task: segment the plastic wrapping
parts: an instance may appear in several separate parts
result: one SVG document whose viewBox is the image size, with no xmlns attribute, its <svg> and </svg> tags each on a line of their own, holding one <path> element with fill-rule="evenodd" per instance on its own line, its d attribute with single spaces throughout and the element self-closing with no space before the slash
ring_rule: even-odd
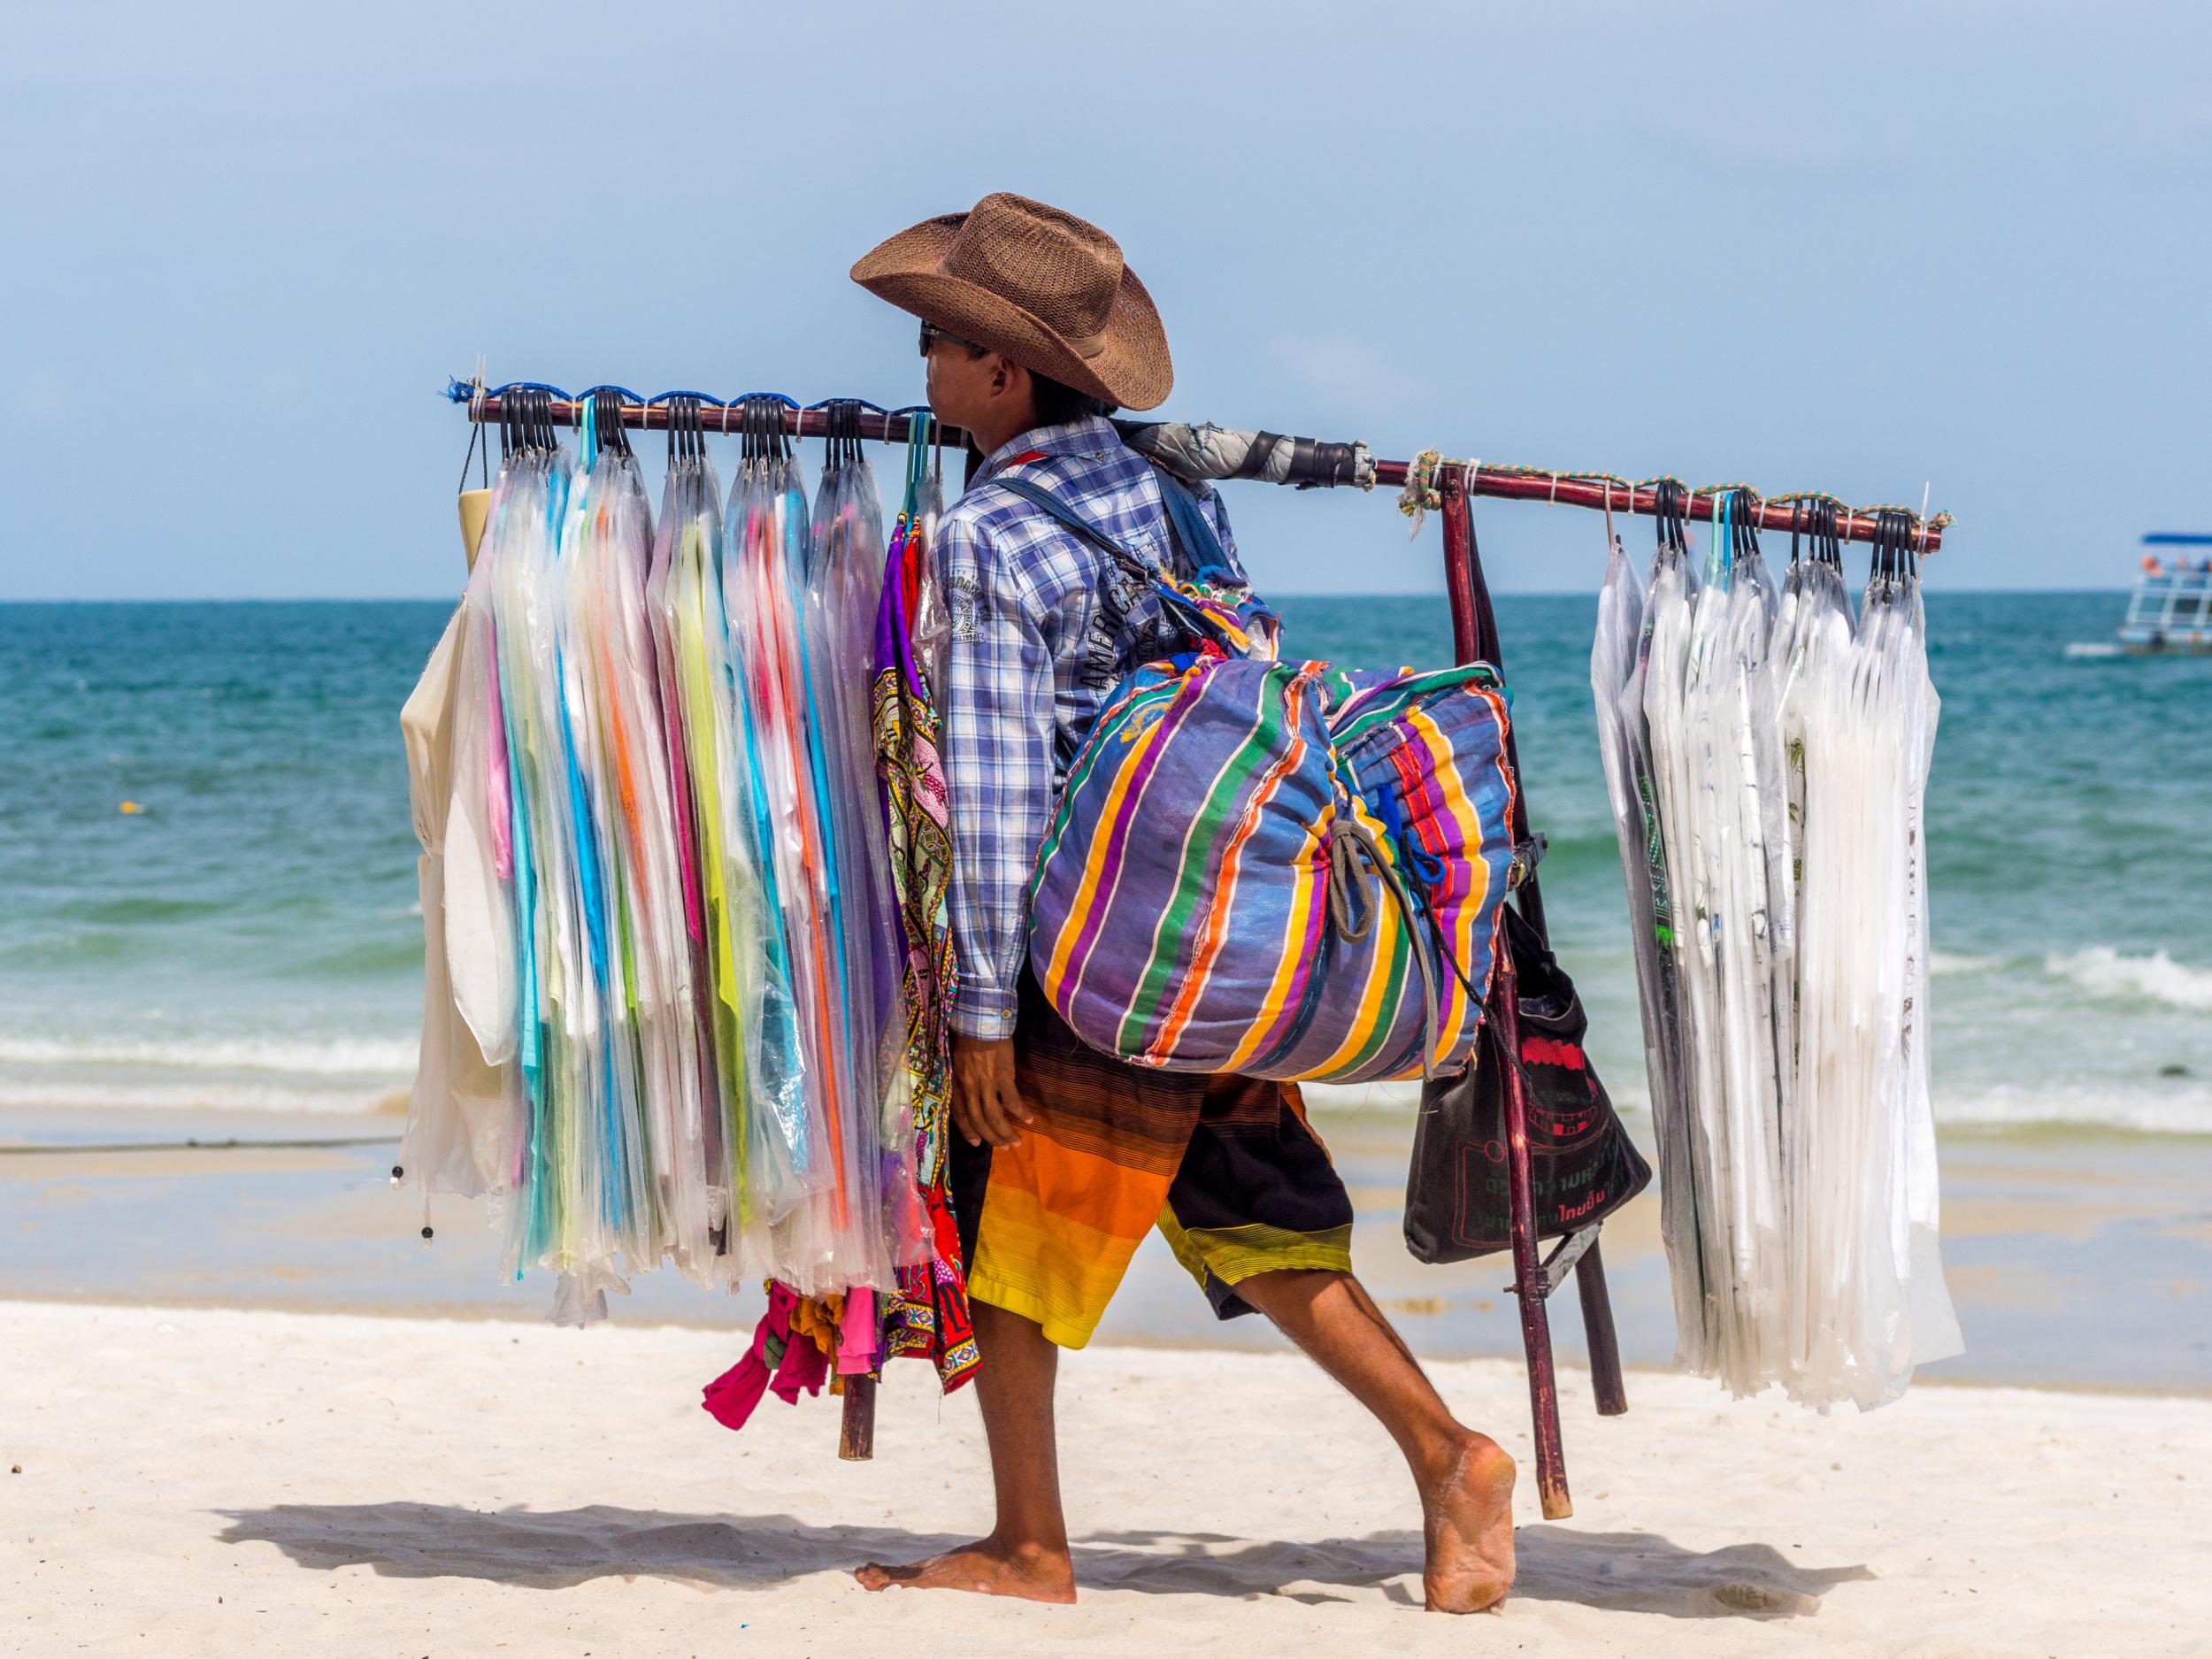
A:
<svg viewBox="0 0 2212 1659">
<path fill-rule="evenodd" d="M 1957 1351 L 1959 1342 L 1936 1252 L 1937 1162 L 1927 1086 L 1927 909 L 1921 810 L 1938 707 L 1926 672 L 1917 584 L 1898 557 L 1872 582 L 1857 630 L 1833 560 L 1794 565 L 1778 589 L 1747 526 L 1731 523 L 1724 496 L 1701 574 L 1678 529 L 1656 557 L 1646 595 L 1617 546 L 1600 603 L 1591 676 L 1629 897 L 1663 1189 L 1663 1224 L 1675 1288 L 1678 1363 L 1748 1394 L 1777 1381 L 1802 1403 L 1877 1405 L 1901 1394 L 1916 1363 Z"/>
<path fill-rule="evenodd" d="M 449 828 L 457 788 L 482 793 L 480 772 L 488 613 L 465 598 L 449 621 L 403 713 L 415 826 L 423 850 L 419 861 L 419 890 L 425 936 L 425 1002 L 419 1064 L 399 1158 L 402 1177 L 425 1189 L 465 1195 L 504 1193 L 511 1176 L 517 1102 L 512 1068 L 503 1064 L 512 1051 L 512 941 L 503 911 L 505 890 L 488 835 L 456 842 Z M 459 941 L 465 953 L 457 974 L 446 936 L 449 885 L 461 910 L 475 909 L 485 918 L 480 933 Z M 471 1014 L 490 1029 L 482 1039 L 472 1025 Z"/>
<path fill-rule="evenodd" d="M 1673 904 L 1644 710 L 1648 640 L 1644 588 L 1617 538 L 1609 537 L 1609 563 L 1600 600 L 1591 670 L 1601 757 L 1622 857 L 1660 1174 L 1663 1233 L 1671 1244 L 1696 1237 L 1696 1202 L 1691 1136 L 1694 1133 L 1680 1011 Z M 1705 1323 L 1702 1275 L 1679 1271 L 1673 1274 L 1678 1364 L 1701 1370 L 1701 1349 L 1693 1351 Z M 1690 1263 L 1698 1260 L 1694 1246 L 1679 1253 Z"/>
<path fill-rule="evenodd" d="M 680 905 L 676 1020 L 680 1079 L 692 1092 L 698 1124 L 706 1236 L 718 1246 L 710 1274 L 705 1262 L 686 1264 L 692 1275 L 723 1282 L 733 1194 L 741 1190 L 731 1167 L 725 1091 L 733 1087 L 718 1050 L 714 990 L 715 960 L 709 945 L 709 916 L 690 732 L 695 721 L 711 735 L 714 718 L 707 700 L 685 697 L 684 651 L 689 647 L 680 612 L 687 603 L 696 615 L 698 564 L 680 557 L 680 549 L 703 538 L 708 547 L 718 541 L 719 488 L 701 447 L 672 445 L 643 591 L 643 603 L 657 703 L 657 761 L 666 782 L 670 833 Z M 715 886 L 718 896 L 723 880 L 718 869 Z"/>
<path fill-rule="evenodd" d="M 732 569 L 758 480 L 749 465 L 741 465 L 733 488 L 728 515 L 697 519 L 681 544 L 689 646 L 684 672 L 704 705 L 693 738 L 694 762 L 702 780 L 698 809 L 703 842 L 711 835 L 712 853 L 702 856 L 715 972 L 717 1030 L 729 1094 L 733 1172 L 741 1190 L 737 1226 L 749 1255 L 765 1271 L 768 1234 L 822 1187 L 822 1171 L 811 1166 L 808 1078 L 777 884 L 775 838 L 760 733 L 752 718 L 742 644 L 750 609 L 733 603 Z"/>
<path fill-rule="evenodd" d="M 849 1175 L 858 1203 L 876 1222 L 875 1237 L 856 1240 L 852 1283 L 891 1289 L 895 1268 L 926 1259 L 932 1247 L 915 1178 L 911 1105 L 903 1065 L 907 1038 L 889 853 L 878 781 L 875 738 L 870 704 L 885 557 L 880 496 L 856 431 L 834 442 L 818 498 L 805 595 L 811 744 L 815 754 L 833 860 L 833 905 L 839 928 L 846 1015 L 840 1035 L 852 1086 L 849 1127 Z"/>
<path fill-rule="evenodd" d="M 426 1055 L 407 1138 L 426 1185 L 494 1194 L 506 1273 L 550 1272 L 556 1320 L 588 1323 L 631 1275 L 664 1263 L 724 1291 L 769 1276 L 799 1297 L 845 1299 L 850 1367 L 866 1370 L 885 1352 L 884 1321 L 949 1313 L 940 1359 L 954 1379 L 973 1370 L 964 1315 L 930 1275 L 949 1220 L 932 1212 L 918 1180 L 901 944 L 872 711 L 886 552 L 879 501 L 854 426 L 843 428 L 814 514 L 772 411 L 753 411 L 726 510 L 690 402 L 655 517 L 634 456 L 598 396 L 585 398 L 573 452 L 526 405 L 509 438 L 473 578 L 406 716 L 426 912 Z"/>
<path fill-rule="evenodd" d="M 632 1231 L 637 1255 L 647 1261 L 666 1252 L 694 1278 L 710 1279 L 717 1205 L 710 1196 L 708 1111 L 703 1106 L 701 1053 L 682 866 L 649 603 L 652 527 L 636 465 L 626 451 L 607 450 L 594 467 L 584 536 L 572 573 L 574 654 L 585 662 L 592 694 L 599 788 L 595 817 L 602 848 L 611 949 L 610 987 L 618 1098 L 627 1102 L 643 1141 L 627 1189 L 641 1207 Z"/>
<path fill-rule="evenodd" d="M 842 978 L 815 758 L 810 749 L 802 603 L 810 542 L 807 505 L 796 465 L 780 447 L 741 464 L 725 526 L 724 593 L 737 685 L 751 742 L 752 778 L 770 904 L 771 949 L 787 966 L 795 1020 L 790 1047 L 770 1058 L 779 1067 L 796 1066 L 762 1102 L 808 1200 L 775 1220 L 768 1247 L 775 1276 L 807 1295 L 843 1288 L 841 1241 L 853 1222 L 845 1141 L 851 1086 L 841 1042 Z"/>
<path fill-rule="evenodd" d="M 1802 1316 L 1792 1333 L 1798 1396 L 1819 1406 L 1847 1399 L 1866 1409 L 1899 1395 L 1916 1365 L 1961 1350 L 1937 1250 L 1937 1164 L 1927 1069 L 1927 910 L 1922 807 L 1939 706 L 1927 671 L 1918 583 L 1907 574 L 1878 574 L 1869 582 L 1855 632 L 1839 572 L 1817 565 L 1803 577 L 1784 715 L 1799 823 L 1799 1141 L 1791 1162 L 1795 1259 Z"/>
</svg>

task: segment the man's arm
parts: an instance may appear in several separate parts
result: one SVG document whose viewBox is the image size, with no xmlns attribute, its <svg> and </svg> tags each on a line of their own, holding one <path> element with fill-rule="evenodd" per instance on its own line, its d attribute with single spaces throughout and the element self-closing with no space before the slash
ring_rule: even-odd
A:
<svg viewBox="0 0 2212 1659">
<path fill-rule="evenodd" d="M 1035 595 L 987 529 L 962 515 L 947 520 L 937 547 L 951 621 L 945 671 L 944 748 L 953 851 L 949 910 L 959 972 L 949 1018 L 955 1033 L 953 1103 L 956 1125 L 972 1143 L 1014 1144 L 1030 1115 L 1014 1087 L 1011 1041 L 1026 950 L 1027 883 L 1051 811 L 1055 687 L 1050 656 Z"/>
</svg>

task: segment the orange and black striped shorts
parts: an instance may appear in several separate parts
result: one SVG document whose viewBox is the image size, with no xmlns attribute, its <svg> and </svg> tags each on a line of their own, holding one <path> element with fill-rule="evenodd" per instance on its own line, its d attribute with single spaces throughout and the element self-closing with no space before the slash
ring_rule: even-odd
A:
<svg viewBox="0 0 2212 1659">
<path fill-rule="evenodd" d="M 1072 1033 L 1025 972 L 1014 1041 L 1018 1088 L 1035 1118 L 1015 1148 L 972 1148 L 956 1133 L 952 1158 L 954 1203 L 967 1263 L 970 1298 L 1033 1318 L 1056 1344 L 1078 1348 L 1088 1340 L 1145 1233 L 1156 1225 L 1223 1319 L 1252 1311 L 1234 1286 L 1256 1273 L 1286 1268 L 1350 1271 L 1351 1202 L 1293 1085 L 1232 1074 L 1209 1075 L 1136 1066 L 1090 1048 Z"/>
</svg>

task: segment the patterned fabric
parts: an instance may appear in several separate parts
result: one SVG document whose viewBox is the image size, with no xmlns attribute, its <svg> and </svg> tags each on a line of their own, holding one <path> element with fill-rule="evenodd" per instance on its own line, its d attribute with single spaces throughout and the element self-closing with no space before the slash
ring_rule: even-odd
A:
<svg viewBox="0 0 2212 1659">
<path fill-rule="evenodd" d="M 1051 816 L 1055 790 L 1098 712 L 1129 671 L 1179 648 L 1183 634 L 1154 586 L 994 481 L 1017 457 L 1035 455 L 1022 469 L 1144 564 L 1171 569 L 1174 547 L 1156 474 L 1103 419 L 1088 419 L 1023 433 L 989 457 L 969 490 L 940 520 L 934 555 L 946 584 L 952 633 L 941 700 L 945 768 L 951 792 L 954 866 L 949 909 L 962 973 L 950 1015 L 955 1029 L 974 1037 L 1001 1039 L 1011 1033 L 1025 953 L 1025 895 L 1034 855 Z M 1201 504 L 1222 546 L 1225 571 L 1240 581 L 1225 516 L 1212 492 L 1201 487 Z"/>
<path fill-rule="evenodd" d="M 955 1197 L 970 1263 L 970 1296 L 1034 1319 L 1054 1343 L 1077 1348 L 1087 1342 L 1144 1234 L 1157 1224 L 1224 1319 L 1251 1310 L 1234 1288 L 1255 1273 L 1290 1267 L 1350 1271 L 1351 1201 L 1305 1118 L 1295 1087 L 1260 1079 L 1144 1071 L 1098 1052 L 1069 1030 L 1025 974 L 1014 1044 L 1018 1088 L 1037 1116 L 1016 1148 L 953 1146 Z"/>
<path fill-rule="evenodd" d="M 946 1154 L 949 1093 L 949 1039 L 946 1015 L 956 978 L 947 900 L 952 866 L 947 787 L 940 757 L 938 714 L 914 649 L 911 622 L 925 557 L 918 529 L 902 514 L 887 549 L 876 641 L 878 667 L 872 710 L 895 904 L 903 952 L 902 990 L 908 1038 L 903 1061 L 917 1143 L 915 1179 L 935 1242 L 932 1260 L 898 1269 L 896 1294 L 884 1297 L 888 1353 L 931 1359 L 947 1392 L 966 1381 L 980 1364 L 970 1323 L 963 1256 L 949 1204 Z"/>
<path fill-rule="evenodd" d="M 897 1294 L 885 1299 L 887 1354 L 928 1359 L 937 1367 L 942 1390 L 949 1393 L 970 1379 L 980 1367 L 980 1356 L 972 1332 L 963 1254 L 946 1187 L 926 1188 L 923 1195 L 937 1244 L 932 1261 L 899 1270 Z"/>
<path fill-rule="evenodd" d="M 1133 677 L 1096 723 L 1074 764 L 1039 856 L 1033 890 L 1033 964 L 1047 998 L 1087 1042 L 1143 1065 L 1305 1080 L 1363 1081 L 1455 1069 L 1469 1058 L 1479 1029 L 1512 850 L 1507 703 L 1497 676 L 1485 665 L 1390 676 L 1208 655 L 1151 664 Z"/>
<path fill-rule="evenodd" d="M 926 1188 L 941 1177 L 949 1085 L 949 1043 L 946 1015 L 957 978 L 947 899 L 953 868 L 948 788 L 941 756 L 938 714 L 914 655 L 910 622 L 911 590 L 906 574 L 908 540 L 901 528 L 894 533 L 877 626 L 878 672 L 872 695 L 872 718 L 895 900 L 904 948 L 902 986 L 908 1034 L 905 1063 L 919 1148 L 915 1179 Z"/>
</svg>

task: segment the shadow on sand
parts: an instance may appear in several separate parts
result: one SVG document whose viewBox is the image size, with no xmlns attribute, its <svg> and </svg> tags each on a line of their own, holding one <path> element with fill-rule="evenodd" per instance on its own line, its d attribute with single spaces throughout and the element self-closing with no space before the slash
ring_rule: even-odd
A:
<svg viewBox="0 0 2212 1659">
<path fill-rule="evenodd" d="M 849 1571 L 866 1562 L 906 1563 L 950 1548 L 962 1539 L 890 1527 L 811 1525 L 786 1516 L 686 1516 L 596 1505 L 562 1511 L 482 1511 L 457 1506 L 395 1502 L 363 1505 L 286 1505 L 225 1513 L 224 1543 L 270 1542 L 302 1566 L 318 1570 L 366 1564 L 381 1575 L 405 1578 L 462 1577 L 535 1588 L 565 1588 L 602 1577 L 654 1576 L 718 1587 L 760 1588 L 814 1572 Z M 1795 1565 L 1768 1544 L 1741 1544 L 1701 1554 L 1646 1532 L 1582 1532 L 1550 1525 L 1519 1529 L 1517 1597 L 1683 1617 L 1776 1618 L 1812 1613 L 1833 1585 L 1874 1577 L 1864 1566 L 1816 1568 Z M 1421 1538 L 1414 1531 L 1392 1531 L 1306 1543 L 1264 1543 L 1215 1534 L 1125 1532 L 1099 1534 L 1075 1541 L 1077 1581 L 1084 1588 L 1249 1597 L 1276 1594 L 1314 1603 L 1354 1599 L 1340 1591 L 1379 1593 L 1390 1601 L 1417 1605 Z"/>
</svg>

